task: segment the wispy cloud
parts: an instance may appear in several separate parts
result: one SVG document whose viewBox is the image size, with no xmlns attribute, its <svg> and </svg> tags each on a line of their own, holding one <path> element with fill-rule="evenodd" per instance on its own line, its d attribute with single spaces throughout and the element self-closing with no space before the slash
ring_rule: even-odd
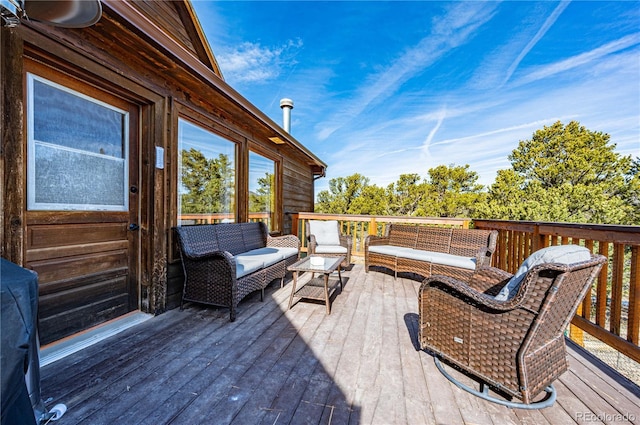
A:
<svg viewBox="0 0 640 425">
<path fill-rule="evenodd" d="M 448 52 L 463 44 L 473 36 L 476 30 L 489 21 L 493 15 L 496 4 L 463 2 L 454 4 L 443 16 L 439 16 L 433 19 L 434 24 L 431 34 L 420 41 L 417 45 L 408 49 L 382 71 L 369 76 L 353 97 L 345 100 L 340 116 L 333 116 L 326 121 L 319 124 L 318 139 L 323 140 L 345 125 L 352 119 L 371 107 L 379 104 L 395 94 L 402 84 L 434 64 Z"/>
<path fill-rule="evenodd" d="M 476 140 L 505 133 L 510 133 L 516 130 L 529 129 L 535 129 L 540 128 L 545 125 L 548 125 L 560 119 L 561 118 L 549 118 L 551 119 L 540 120 L 497 129 L 481 133 L 468 135 L 468 136 L 458 138 L 442 140 L 432 144 L 432 146 L 460 143 L 465 143 L 472 140 Z"/>
<path fill-rule="evenodd" d="M 285 63 L 289 66 L 295 66 L 295 60 L 291 60 L 304 43 L 299 39 L 297 40 L 288 40 L 286 44 L 274 47 L 268 47 L 262 46 L 258 43 L 245 42 L 238 45 L 229 50 L 223 50 L 217 54 L 218 62 L 227 81 L 232 84 L 237 83 L 266 83 L 279 77 Z"/>
<path fill-rule="evenodd" d="M 507 83 L 521 62 L 535 45 L 538 43 L 547 32 L 570 3 L 570 1 L 561 1 L 548 18 L 547 18 L 542 26 L 531 40 L 527 44 L 523 50 L 519 54 L 515 60 L 508 69 L 503 81 L 503 85 Z"/>
<path fill-rule="evenodd" d="M 636 33 L 624 37 L 587 52 L 566 59 L 546 66 L 540 67 L 530 72 L 515 82 L 517 86 L 544 79 L 569 70 L 600 60 L 606 56 L 617 53 L 634 46 L 640 44 L 640 33 Z"/>
<path fill-rule="evenodd" d="M 438 112 L 438 118 L 435 126 L 429 133 L 426 139 L 423 144 L 423 150 L 427 151 L 433 140 L 435 136 L 442 124 L 447 114 L 446 107 L 445 107 Z"/>
</svg>

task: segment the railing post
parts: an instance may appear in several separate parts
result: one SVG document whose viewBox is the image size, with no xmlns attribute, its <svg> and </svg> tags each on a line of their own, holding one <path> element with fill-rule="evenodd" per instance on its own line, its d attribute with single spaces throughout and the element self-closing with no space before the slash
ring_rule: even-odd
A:
<svg viewBox="0 0 640 425">
<path fill-rule="evenodd" d="M 570 323 L 569 328 L 569 333 L 570 339 L 582 347 L 584 347 L 584 331 L 580 328 Z M 581 303 L 578 308 L 575 314 L 582 317 L 583 313 L 583 304 Z"/>
<path fill-rule="evenodd" d="M 299 213 L 291 213 L 292 226 L 291 230 L 293 235 L 300 237 L 299 236 Z"/>
<path fill-rule="evenodd" d="M 624 258 L 624 245 L 622 244 L 614 243 L 613 250 L 613 263 L 611 291 L 609 330 L 616 335 L 621 335 L 622 298 L 623 286 Z"/>
<path fill-rule="evenodd" d="M 377 221 L 375 216 L 372 216 L 370 221 L 369 228 L 369 235 L 377 235 Z"/>
<path fill-rule="evenodd" d="M 598 280 L 596 288 L 596 324 L 602 328 L 606 328 L 607 297 L 607 288 L 609 267 L 609 263 L 607 260 L 604 264 L 598 277 Z M 608 258 L 609 258 L 609 243 L 607 242 L 599 241 L 599 246 L 598 253 Z"/>
<path fill-rule="evenodd" d="M 534 252 L 544 247 L 544 235 L 540 235 L 540 227 L 538 223 L 534 224 L 532 242 L 532 252 Z"/>
<path fill-rule="evenodd" d="M 628 322 L 627 340 L 636 345 L 639 343 L 640 325 L 640 246 L 633 246 L 631 250 L 630 290 L 629 294 Z"/>
</svg>

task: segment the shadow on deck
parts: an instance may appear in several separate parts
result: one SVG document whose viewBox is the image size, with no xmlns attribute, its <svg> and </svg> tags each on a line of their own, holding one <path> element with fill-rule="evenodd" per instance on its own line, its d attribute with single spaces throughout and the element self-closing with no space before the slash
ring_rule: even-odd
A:
<svg viewBox="0 0 640 425">
<path fill-rule="evenodd" d="M 555 424 L 578 423 L 640 423 L 640 389 L 579 347 L 569 344 L 570 370 L 555 383 L 559 398 L 552 407 L 537 411 L 511 409 L 486 402 L 461 391 L 439 373 L 430 355 L 417 349 L 417 292 L 421 282 L 374 271 L 366 274 L 362 265 L 357 264 L 343 274 L 344 290 L 334 295 L 331 314 L 326 316 L 324 305 L 303 300 L 287 311 L 291 283 L 281 288 L 275 282 L 267 289 L 264 302 L 259 302 L 259 294 L 252 294 L 240 303 L 237 321 L 229 323 L 227 309 L 190 305 L 182 311 L 175 309 L 146 321 L 104 341 L 43 367 L 41 393 L 48 407 L 64 402 L 69 409 L 58 424 L 270 424 L 495 424 L 518 423 Z"/>
</svg>

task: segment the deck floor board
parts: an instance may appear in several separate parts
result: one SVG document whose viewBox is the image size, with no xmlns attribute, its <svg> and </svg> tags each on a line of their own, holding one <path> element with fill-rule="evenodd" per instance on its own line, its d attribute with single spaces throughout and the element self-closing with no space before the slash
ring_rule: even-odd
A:
<svg viewBox="0 0 640 425">
<path fill-rule="evenodd" d="M 438 371 L 431 356 L 419 350 L 417 298 L 420 281 L 404 275 L 395 278 L 392 274 L 379 271 L 365 272 L 362 265 L 356 265 L 342 274 L 346 284 L 332 296 L 331 314 L 327 315 L 323 303 L 301 300 L 288 310 L 291 280 L 281 289 L 278 280 L 267 288 L 264 302 L 260 302 L 259 294 L 252 294 L 240 303 L 237 320 L 229 323 L 228 309 L 188 304 L 184 310 L 172 310 L 41 368 L 41 394 L 48 407 L 65 402 L 69 411 L 56 423 L 61 425 L 84 424 L 273 424 L 519 424 L 600 423 L 640 423 L 640 388 L 570 343 L 568 352 L 571 369 L 555 382 L 559 399 L 551 408 L 533 412 L 506 408 L 480 399 L 458 389 Z"/>
</svg>

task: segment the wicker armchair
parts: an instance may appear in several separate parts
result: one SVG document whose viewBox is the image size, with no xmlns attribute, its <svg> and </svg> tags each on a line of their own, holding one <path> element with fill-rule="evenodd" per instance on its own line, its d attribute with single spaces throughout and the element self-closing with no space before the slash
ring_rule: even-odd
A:
<svg viewBox="0 0 640 425">
<path fill-rule="evenodd" d="M 341 234 L 338 221 L 334 220 L 323 221 L 319 220 L 309 220 L 305 222 L 306 233 L 308 240 L 308 253 L 320 256 L 327 256 L 345 255 L 345 260 L 341 263 L 342 267 L 348 267 L 351 263 L 352 237 Z"/>
<path fill-rule="evenodd" d="M 443 374 L 459 387 L 485 399 L 512 407 L 532 409 L 551 406 L 555 400 L 555 391 L 551 383 L 568 369 L 564 333 L 578 306 L 591 286 L 606 260 L 605 256 L 586 254 L 588 260 L 571 264 L 547 263 L 531 267 L 512 296 L 501 302 L 494 297 L 513 275 L 495 268 L 487 267 L 479 270 L 466 282 L 443 276 L 433 276 L 423 281 L 419 293 L 419 340 L 421 348 L 435 355 L 436 364 Z M 443 369 L 440 357 L 480 383 L 480 392 L 459 382 Z M 488 395 L 489 387 L 501 396 Z M 522 402 L 510 401 L 514 396 Z M 540 399 L 544 390 L 548 394 Z"/>
</svg>

